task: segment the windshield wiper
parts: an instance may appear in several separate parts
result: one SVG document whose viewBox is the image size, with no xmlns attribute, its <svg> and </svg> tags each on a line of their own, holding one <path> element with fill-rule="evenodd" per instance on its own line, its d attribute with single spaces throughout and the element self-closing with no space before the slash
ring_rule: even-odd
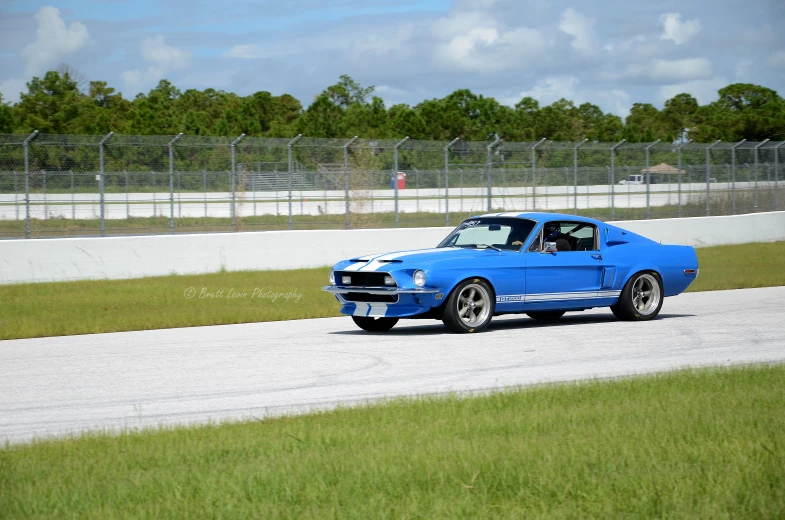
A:
<svg viewBox="0 0 785 520">
<path fill-rule="evenodd" d="M 495 246 L 487 244 L 475 244 L 475 247 L 480 248 L 478 247 L 490 248 L 500 252 L 502 251 L 501 249 Z"/>
</svg>

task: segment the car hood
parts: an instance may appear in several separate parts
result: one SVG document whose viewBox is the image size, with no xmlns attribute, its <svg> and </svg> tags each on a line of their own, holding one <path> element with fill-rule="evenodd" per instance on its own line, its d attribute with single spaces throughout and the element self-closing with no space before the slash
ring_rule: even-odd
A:
<svg viewBox="0 0 785 520">
<path fill-rule="evenodd" d="M 499 251 L 493 250 L 461 248 L 457 247 L 440 248 L 413 250 L 396 252 L 378 255 L 367 255 L 342 262 L 336 265 L 336 269 L 351 270 L 374 271 L 384 267 L 388 269 L 394 266 L 409 267 L 415 266 L 420 267 L 426 267 L 433 262 L 439 260 L 451 260 L 456 259 L 467 260 L 477 258 L 486 258 L 490 255 L 501 255 Z"/>
</svg>

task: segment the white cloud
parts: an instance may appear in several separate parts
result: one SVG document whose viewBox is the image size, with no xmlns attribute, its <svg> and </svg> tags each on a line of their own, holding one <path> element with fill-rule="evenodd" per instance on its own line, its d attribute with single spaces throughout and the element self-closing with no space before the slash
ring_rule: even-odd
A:
<svg viewBox="0 0 785 520">
<path fill-rule="evenodd" d="M 650 77 L 657 79 L 673 79 L 677 80 L 688 79 L 699 79 L 709 77 L 712 72 L 712 66 L 710 61 L 705 58 L 687 58 L 689 59 L 671 60 L 664 60 L 660 59 L 654 60 L 653 65 L 650 70 Z"/>
<path fill-rule="evenodd" d="M 736 81 L 742 82 L 746 82 L 750 76 L 751 71 L 754 64 L 753 60 L 749 59 L 742 59 L 736 64 L 735 75 Z"/>
<path fill-rule="evenodd" d="M 26 90 L 26 83 L 23 79 L 17 78 L 10 78 L 0 83 L 0 93 L 2 93 L 4 103 L 15 103 L 19 101 L 21 93 Z"/>
<path fill-rule="evenodd" d="M 235 45 L 223 54 L 224 57 L 247 59 L 255 59 L 263 57 L 264 53 L 260 45 L 253 44 L 243 44 L 239 45 Z"/>
<path fill-rule="evenodd" d="M 143 71 L 136 69 L 124 71 L 121 76 L 127 88 L 138 91 L 153 84 L 164 77 L 168 71 L 185 69 L 189 65 L 192 56 L 190 52 L 166 44 L 162 34 L 143 40 L 140 45 L 143 59 L 150 64 L 147 69 Z"/>
<path fill-rule="evenodd" d="M 411 23 L 404 23 L 389 31 L 377 32 L 372 32 L 361 35 L 351 43 L 349 49 L 354 56 L 364 53 L 370 53 L 377 56 L 391 53 L 400 56 L 408 54 L 410 50 L 409 44 L 414 40 L 416 31 L 415 24 Z"/>
<path fill-rule="evenodd" d="M 578 78 L 574 76 L 556 76 L 546 78 L 537 82 L 531 90 L 523 90 L 517 97 L 503 98 L 499 101 L 512 106 L 525 97 L 530 97 L 535 99 L 543 106 L 549 105 L 562 98 L 575 101 L 575 97 L 576 89 L 580 82 Z"/>
<path fill-rule="evenodd" d="M 587 102 L 600 106 L 608 113 L 612 113 L 624 118 L 629 114 L 632 105 L 631 96 L 625 91 L 621 89 L 604 90 L 586 89 L 580 87 L 580 80 L 574 76 L 565 75 L 549 77 L 536 83 L 534 87 L 529 90 L 522 91 L 515 97 L 499 98 L 500 103 L 513 106 L 523 98 L 528 96 L 537 100 L 541 107 L 549 105 L 558 100 L 564 98 L 571 101 L 577 106 Z"/>
<path fill-rule="evenodd" d="M 595 19 L 586 17 L 572 8 L 568 8 L 563 13 L 559 25 L 559 29 L 565 33 L 573 37 L 572 46 L 578 53 L 587 56 L 595 55 L 599 49 L 599 45 L 594 30 Z"/>
<path fill-rule="evenodd" d="M 633 64 L 628 66 L 622 75 L 624 77 L 646 77 L 658 81 L 683 81 L 709 78 L 712 74 L 712 66 L 710 61 L 705 58 L 685 58 L 687 59 L 671 60 L 656 59 L 644 65 L 640 64 Z"/>
<path fill-rule="evenodd" d="M 438 39 L 433 56 L 433 63 L 438 67 L 476 72 L 487 72 L 507 70 L 514 68 L 525 67 L 528 63 L 542 55 L 549 45 L 547 40 L 541 31 L 525 27 L 507 28 L 485 13 L 477 12 L 459 12 L 440 19 L 433 26 L 430 33 Z"/>
<path fill-rule="evenodd" d="M 87 29 L 82 23 L 75 21 L 67 26 L 60 15 L 60 11 L 54 7 L 44 6 L 33 16 L 38 25 L 36 32 L 36 40 L 24 48 L 21 53 L 25 61 L 25 76 L 29 77 L 40 74 L 57 65 L 62 58 L 83 48 L 89 39 L 89 33 Z"/>
<path fill-rule="evenodd" d="M 661 16 L 660 21 L 663 26 L 663 32 L 660 37 L 663 40 L 672 40 L 677 46 L 687 42 L 701 30 L 701 25 L 700 21 L 696 19 L 682 22 L 680 13 L 667 13 Z"/>
<path fill-rule="evenodd" d="M 785 68 L 785 50 L 780 50 L 770 55 L 768 59 L 768 63 L 773 67 L 781 68 Z"/>
<path fill-rule="evenodd" d="M 142 54 L 145 60 L 153 64 L 167 68 L 181 69 L 186 67 L 190 63 L 191 53 L 165 44 L 163 35 L 159 35 L 154 37 L 143 40 L 141 44 L 141 48 Z"/>
<path fill-rule="evenodd" d="M 724 77 L 715 77 L 705 80 L 696 80 L 662 86 L 657 91 L 656 97 L 658 102 L 662 104 L 676 95 L 682 93 L 687 93 L 692 95 L 702 105 L 710 103 L 717 100 L 718 96 L 718 90 L 730 84 Z"/>
<path fill-rule="evenodd" d="M 625 91 L 621 89 L 613 89 L 609 91 L 604 90 L 595 91 L 587 94 L 588 101 L 593 104 L 604 107 L 606 112 L 614 114 L 624 119 L 629 115 L 632 104 L 631 96 Z"/>
<path fill-rule="evenodd" d="M 82 22 L 75 21 L 67 25 L 62 18 L 59 10 L 51 6 L 43 6 L 32 16 L 37 23 L 36 40 L 23 48 L 21 54 L 25 63 L 24 78 L 30 78 L 42 75 L 56 66 L 67 56 L 80 50 L 87 44 L 90 38 L 88 30 Z M 10 78 L 0 83 L 0 91 L 3 95 L 5 101 L 15 103 L 19 101 L 21 92 L 26 91 L 26 79 L 20 78 Z"/>
</svg>

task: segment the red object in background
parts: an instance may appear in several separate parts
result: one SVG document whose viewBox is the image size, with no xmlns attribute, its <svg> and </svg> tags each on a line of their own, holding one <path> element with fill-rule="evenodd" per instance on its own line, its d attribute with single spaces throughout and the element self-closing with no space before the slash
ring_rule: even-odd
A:
<svg viewBox="0 0 785 520">
<path fill-rule="evenodd" d="M 402 172 L 398 172 L 396 177 L 397 183 L 397 187 L 399 190 L 407 188 L 406 187 L 406 174 Z"/>
</svg>

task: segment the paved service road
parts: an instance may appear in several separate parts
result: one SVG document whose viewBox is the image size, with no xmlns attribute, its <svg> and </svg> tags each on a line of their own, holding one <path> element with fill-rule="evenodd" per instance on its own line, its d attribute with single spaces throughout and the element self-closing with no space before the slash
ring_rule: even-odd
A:
<svg viewBox="0 0 785 520">
<path fill-rule="evenodd" d="M 15 442 L 91 429 L 108 429 L 255 417 L 320 408 L 388 396 L 489 389 L 505 386 L 659 371 L 688 366 L 776 361 L 785 363 L 784 287 L 686 294 L 666 299 L 660 319 L 646 323 L 618 322 L 606 308 L 568 315 L 555 324 L 543 325 L 525 317 L 497 317 L 488 332 L 476 335 L 454 335 L 436 321 L 403 321 L 387 334 L 368 334 L 357 329 L 349 318 L 337 318 L 5 341 L 0 342 L 0 439 Z"/>
</svg>

